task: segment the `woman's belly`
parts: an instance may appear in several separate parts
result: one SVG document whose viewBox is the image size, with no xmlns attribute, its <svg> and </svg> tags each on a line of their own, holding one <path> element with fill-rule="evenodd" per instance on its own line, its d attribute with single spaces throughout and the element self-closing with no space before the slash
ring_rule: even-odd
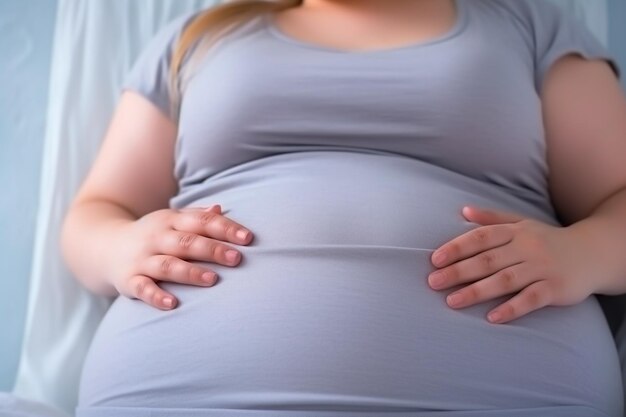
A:
<svg viewBox="0 0 626 417">
<path fill-rule="evenodd" d="M 140 407 L 144 408 L 345 411 L 505 410 L 562 406 L 576 406 L 616 417 L 621 411 L 621 382 L 616 351 L 602 312 L 594 296 L 575 306 L 545 308 L 506 325 L 488 324 L 484 315 L 508 296 L 457 311 L 446 306 L 445 296 L 453 290 L 436 292 L 428 287 L 426 277 L 432 269 L 430 253 L 444 242 L 475 227 L 460 216 L 463 204 L 479 204 L 514 210 L 540 218 L 543 214 L 499 190 L 469 181 L 449 185 L 455 174 L 404 158 L 377 155 L 325 152 L 314 155 L 282 155 L 236 168 L 221 177 L 193 205 L 222 204 L 228 216 L 255 232 L 253 244 L 239 247 L 245 257 L 237 268 L 208 264 L 221 278 L 211 289 L 167 283 L 161 284 L 179 298 L 179 308 L 165 313 L 136 300 L 119 297 L 101 323 L 84 366 L 79 407 Z"/>
</svg>

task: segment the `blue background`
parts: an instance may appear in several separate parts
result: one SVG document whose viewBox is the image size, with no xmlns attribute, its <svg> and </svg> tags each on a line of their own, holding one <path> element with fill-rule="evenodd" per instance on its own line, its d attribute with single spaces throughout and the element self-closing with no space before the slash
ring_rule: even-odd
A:
<svg viewBox="0 0 626 417">
<path fill-rule="evenodd" d="M 36 0 L 20 1 L 0 0 L 0 187 L 2 197 L 0 203 L 0 339 L 0 391 L 12 390 L 22 337 L 35 224 L 47 100 L 52 37 L 55 24 L 56 0 Z M 626 0 L 610 0 L 610 49 L 617 58 L 624 73 L 622 83 L 626 90 Z M 20 178 L 19 185 L 15 178 Z"/>
<path fill-rule="evenodd" d="M 12 390 L 21 345 L 37 207 L 40 170 L 47 101 L 52 38 L 56 13 L 56 0 L 0 0 L 0 272 L 0 391 Z"/>
</svg>

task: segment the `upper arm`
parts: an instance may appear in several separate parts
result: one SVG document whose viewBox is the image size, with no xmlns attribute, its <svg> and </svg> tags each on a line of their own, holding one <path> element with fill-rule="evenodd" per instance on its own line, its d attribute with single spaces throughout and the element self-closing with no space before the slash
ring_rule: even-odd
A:
<svg viewBox="0 0 626 417">
<path fill-rule="evenodd" d="M 169 206 L 169 199 L 177 192 L 177 184 L 174 177 L 174 154 L 177 129 L 170 111 L 171 106 L 168 85 L 172 53 L 184 27 L 196 14 L 192 13 L 176 18 L 159 30 L 146 45 L 127 74 L 121 87 L 122 93 L 98 155 L 76 198 L 77 202 L 92 199 L 106 199 L 123 207 L 138 217 L 153 211 Z"/>
<path fill-rule="evenodd" d="M 547 147 L 547 159 L 549 170 L 549 188 L 555 210 L 565 223 L 570 224 L 589 216 L 602 202 L 620 189 L 626 186 L 626 99 L 617 78 L 605 60 L 587 60 L 575 55 L 567 55 L 556 62 L 549 71 L 541 92 Z"/>
<path fill-rule="evenodd" d="M 161 208 L 169 207 L 169 199 L 177 192 L 177 184 L 173 175 L 174 161 L 174 147 L 176 135 L 176 125 L 159 108 L 142 96 L 132 91 L 127 91 L 122 94 L 114 113 L 100 150 L 92 167 L 81 187 L 75 200 L 76 203 L 93 199 L 104 199 L 118 204 L 138 217 Z"/>
</svg>

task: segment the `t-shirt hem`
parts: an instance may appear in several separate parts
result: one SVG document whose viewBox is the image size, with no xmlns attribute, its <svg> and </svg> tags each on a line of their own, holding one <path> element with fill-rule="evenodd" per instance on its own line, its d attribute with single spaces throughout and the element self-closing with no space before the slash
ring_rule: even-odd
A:
<svg viewBox="0 0 626 417">
<path fill-rule="evenodd" d="M 214 408 L 210 409 L 148 408 L 126 407 L 77 407 L 75 417 L 220 417 L 318 417 L 358 417 L 365 416 L 388 417 L 521 417 L 616 417 L 619 415 L 610 415 L 588 406 L 555 406 L 553 407 L 498 409 L 459 411 L 433 410 L 411 411 L 387 411 L 373 410 L 369 411 L 363 410 L 359 411 L 321 410 L 274 410 L 226 409 Z"/>
</svg>

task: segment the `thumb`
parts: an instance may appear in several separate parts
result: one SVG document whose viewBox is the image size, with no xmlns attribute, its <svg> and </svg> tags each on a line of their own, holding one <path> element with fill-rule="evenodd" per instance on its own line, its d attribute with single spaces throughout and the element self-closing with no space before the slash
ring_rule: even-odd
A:
<svg viewBox="0 0 626 417">
<path fill-rule="evenodd" d="M 221 205 L 217 204 L 216 204 L 212 206 L 204 210 L 204 211 L 209 212 L 214 211 L 212 212 L 220 213 L 221 215 L 222 210 Z"/>
<path fill-rule="evenodd" d="M 213 211 L 221 214 L 222 211 L 221 206 L 222 205 L 216 204 L 209 207 L 187 207 L 179 209 L 179 211 L 183 212 L 187 212 L 196 211 L 200 210 L 204 212 L 208 212 Z"/>
<path fill-rule="evenodd" d="M 470 221 L 483 225 L 488 225 L 506 223 L 515 223 L 525 219 L 524 217 L 515 213 L 492 209 L 487 209 L 471 206 L 464 206 L 462 210 L 463 215 Z"/>
</svg>

